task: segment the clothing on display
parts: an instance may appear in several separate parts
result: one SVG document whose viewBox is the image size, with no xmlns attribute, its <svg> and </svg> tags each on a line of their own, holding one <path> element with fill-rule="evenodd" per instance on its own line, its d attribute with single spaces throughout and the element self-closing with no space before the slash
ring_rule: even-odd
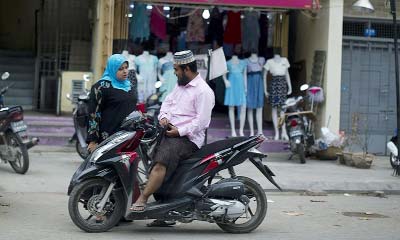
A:
<svg viewBox="0 0 400 240">
<path fill-rule="evenodd" d="M 150 23 L 150 28 L 152 33 L 157 37 L 163 40 L 165 40 L 167 36 L 166 29 L 166 20 L 164 16 L 160 14 L 163 12 L 163 7 L 161 6 L 154 6 L 151 12 Z"/>
<path fill-rule="evenodd" d="M 241 34 L 241 12 L 237 12 L 229 11 L 227 14 L 227 23 L 224 34 L 224 43 L 231 44 L 240 44 L 241 42 L 242 35 Z"/>
<path fill-rule="evenodd" d="M 161 80 L 162 78 L 163 83 L 160 88 L 160 92 L 165 92 L 160 96 L 160 101 L 163 102 L 167 95 L 172 92 L 172 91 L 175 87 L 177 82 L 177 76 L 175 75 L 173 59 L 173 55 L 172 54 L 168 54 L 164 57 L 159 59 L 159 63 L 158 64 L 161 75 Z"/>
<path fill-rule="evenodd" d="M 214 7 L 211 12 L 210 17 L 210 21 L 208 26 L 208 30 L 207 41 L 210 43 L 214 43 L 214 41 L 217 43 L 218 47 L 224 46 L 223 45 L 223 34 L 224 30 L 223 25 L 223 16 L 219 9 L 216 7 Z"/>
<path fill-rule="evenodd" d="M 268 39 L 268 32 L 269 26 L 267 14 L 261 14 L 259 18 L 259 29 L 261 29 L 264 31 L 260 31 L 259 46 L 258 54 L 262 56 L 266 56 L 267 55 L 267 51 L 268 45 L 267 47 Z"/>
<path fill-rule="evenodd" d="M 135 62 L 136 63 L 138 72 L 143 80 L 144 81 L 142 81 L 138 83 L 138 87 L 139 101 L 143 101 L 156 91 L 154 85 L 157 80 L 157 70 L 158 60 L 156 56 L 152 55 L 145 51 L 143 54 L 136 57 Z"/>
<path fill-rule="evenodd" d="M 141 42 L 149 39 L 150 33 L 149 22 L 149 18 L 147 14 L 146 4 L 139 3 L 135 3 L 135 8 L 134 6 L 132 17 L 132 21 L 130 25 L 130 37 L 133 41 L 137 41 Z"/>
<path fill-rule="evenodd" d="M 246 11 L 244 14 L 244 18 L 242 22 L 243 25 L 242 30 L 242 48 L 244 52 L 257 52 L 259 47 L 260 30 L 259 25 L 259 13 L 256 11 Z"/>
<path fill-rule="evenodd" d="M 207 80 L 208 68 L 208 56 L 205 54 L 199 54 L 194 56 L 196 60 L 197 66 L 197 70 L 203 79 Z"/>
<path fill-rule="evenodd" d="M 286 76 L 282 75 L 284 76 L 272 76 L 272 78 L 270 86 L 269 97 L 269 101 L 272 107 L 279 107 L 284 105 L 287 98 L 287 94 L 288 90 L 287 85 Z"/>
<path fill-rule="evenodd" d="M 136 70 L 136 66 L 135 61 L 136 56 L 131 54 L 128 54 L 130 53 L 126 50 L 123 50 L 121 54 L 127 58 L 128 62 L 128 69 L 131 70 Z"/>
<path fill-rule="evenodd" d="M 187 27 L 186 41 L 189 42 L 204 42 L 205 40 L 204 21 L 202 15 L 202 10 L 198 8 L 193 14 L 189 16 Z"/>
<path fill-rule="evenodd" d="M 257 108 L 262 108 L 264 105 L 264 84 L 263 80 L 262 73 L 263 66 L 265 62 L 265 58 L 261 57 L 259 57 L 255 62 L 252 58 L 247 59 L 247 107 L 252 109 Z"/>
<path fill-rule="evenodd" d="M 226 89 L 225 94 L 224 105 L 231 106 L 239 106 L 246 105 L 246 100 L 244 80 L 243 75 L 246 68 L 247 64 L 245 60 L 240 60 L 236 62 L 232 60 L 227 61 L 228 72 L 228 79 L 230 83 L 230 87 Z"/>
<path fill-rule="evenodd" d="M 286 75 L 286 73 L 290 65 L 286 57 L 275 57 L 271 59 L 268 59 L 265 65 L 264 66 L 265 70 L 271 72 L 271 73 L 273 76 L 277 76 Z"/>
</svg>

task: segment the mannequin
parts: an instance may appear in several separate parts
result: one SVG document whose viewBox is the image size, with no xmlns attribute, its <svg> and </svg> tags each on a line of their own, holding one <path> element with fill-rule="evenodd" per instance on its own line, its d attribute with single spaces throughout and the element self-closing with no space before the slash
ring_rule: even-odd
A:
<svg viewBox="0 0 400 240">
<path fill-rule="evenodd" d="M 227 63 L 229 74 L 223 75 L 223 79 L 225 84 L 226 90 L 225 94 L 224 105 L 229 106 L 229 117 L 231 129 L 231 137 L 237 137 L 235 126 L 235 106 L 240 107 L 240 121 L 239 136 L 245 136 L 243 131 L 245 122 L 246 112 L 246 95 L 247 83 L 246 66 L 246 62 L 239 59 L 237 55 L 234 55 Z"/>
<path fill-rule="evenodd" d="M 129 54 L 130 53 L 126 50 L 123 50 L 121 54 L 125 56 L 128 60 L 129 65 L 128 68 L 128 79 L 131 81 L 132 87 L 136 93 L 137 96 L 138 94 L 138 82 L 142 80 L 142 79 L 136 71 L 135 58 L 136 58 L 135 55 Z"/>
<path fill-rule="evenodd" d="M 272 117 L 275 133 L 274 140 L 279 140 L 278 115 L 278 108 L 280 112 L 280 114 L 283 118 L 284 112 L 279 109 L 286 102 L 287 96 L 291 94 L 292 90 L 291 82 L 288 69 L 290 65 L 288 61 L 285 57 L 280 57 L 280 51 L 278 50 L 274 52 L 274 57 L 268 60 L 264 67 L 265 70 L 264 75 L 264 91 L 266 96 L 268 97 L 272 107 Z M 267 79 L 267 73 L 270 72 L 272 76 L 271 84 L 271 88 L 268 93 L 266 85 Z M 286 127 L 282 125 L 282 131 L 281 140 L 288 140 L 288 136 L 286 131 Z"/>
<path fill-rule="evenodd" d="M 262 125 L 262 111 L 264 104 L 264 83 L 262 74 L 263 66 L 266 60 L 262 57 L 258 57 L 257 53 L 252 53 L 250 57 L 247 60 L 247 72 L 248 86 L 247 97 L 248 119 L 250 131 L 250 135 L 253 136 L 254 134 L 254 125 L 253 114 L 255 108 L 256 112 L 257 132 L 259 134 L 263 134 Z"/>
<path fill-rule="evenodd" d="M 163 83 L 160 88 L 160 91 L 164 92 L 160 98 L 161 103 L 165 98 L 174 88 L 176 86 L 177 78 L 174 72 L 173 53 L 171 52 L 167 52 L 165 56 L 159 59 L 158 68 L 158 76 L 159 80 Z"/>
<path fill-rule="evenodd" d="M 138 98 L 139 102 L 143 102 L 151 95 L 156 91 L 154 85 L 157 79 L 157 71 L 158 59 L 156 56 L 152 55 L 147 51 L 145 50 L 143 53 L 135 58 L 135 63 L 137 67 L 137 70 L 141 77 L 141 81 L 138 81 Z"/>
</svg>

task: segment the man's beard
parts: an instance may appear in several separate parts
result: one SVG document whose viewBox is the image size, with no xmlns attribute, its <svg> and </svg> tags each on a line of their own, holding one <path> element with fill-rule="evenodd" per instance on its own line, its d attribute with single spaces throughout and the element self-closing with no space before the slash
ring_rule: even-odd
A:
<svg viewBox="0 0 400 240">
<path fill-rule="evenodd" d="M 185 75 L 183 73 L 183 75 L 180 79 L 179 77 L 177 82 L 179 86 L 184 86 L 188 84 L 191 80 Z"/>
</svg>

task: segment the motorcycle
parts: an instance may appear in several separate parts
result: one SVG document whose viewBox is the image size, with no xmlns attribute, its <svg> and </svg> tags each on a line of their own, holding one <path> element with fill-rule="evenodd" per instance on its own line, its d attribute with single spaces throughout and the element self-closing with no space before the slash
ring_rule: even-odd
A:
<svg viewBox="0 0 400 240">
<path fill-rule="evenodd" d="M 75 101 L 68 93 L 65 97 L 73 103 L 75 102 L 75 105 L 73 109 L 74 135 L 69 139 L 69 143 L 75 141 L 75 147 L 78 154 L 82 159 L 86 159 L 89 155 L 87 148 L 86 138 L 88 129 L 87 128 L 88 119 L 89 115 L 88 110 L 89 91 L 83 91 L 78 97 Z"/>
<path fill-rule="evenodd" d="M 23 120 L 23 110 L 21 106 L 13 106 L 5 107 L 3 99 L 5 94 L 14 84 L 12 83 L 0 89 L 0 162 L 9 163 L 15 172 L 20 174 L 24 174 L 28 171 L 29 165 L 29 159 L 28 150 L 39 142 L 39 138 L 29 138 L 27 134 L 27 126 Z M 10 75 L 8 72 L 2 73 L 1 79 L 4 80 L 8 79 Z"/>
<path fill-rule="evenodd" d="M 280 119 L 280 124 L 285 124 L 285 126 L 289 136 L 289 143 L 292 154 L 289 158 L 290 160 L 297 153 L 302 164 L 306 163 L 306 155 L 308 155 L 311 146 L 314 145 L 314 138 L 313 123 L 316 119 L 315 115 L 313 111 L 304 111 L 300 105 L 304 102 L 304 98 L 301 96 L 289 98 L 285 101 L 284 107 L 283 105 L 282 109 L 285 113 L 283 119 Z M 301 91 L 304 91 L 308 89 L 308 85 L 301 85 Z M 311 108 L 311 110 L 313 106 L 313 102 Z"/>
<path fill-rule="evenodd" d="M 144 106 L 140 106 L 140 104 L 138 104 L 138 109 L 146 114 L 154 123 L 155 125 L 158 121 L 158 116 L 160 112 L 161 106 L 160 97 L 162 96 L 165 91 L 156 91 L 156 92 L 152 94 L 147 98 L 145 103 Z M 154 86 L 157 90 L 158 89 L 162 86 L 162 82 L 161 81 L 157 81 Z"/>
<path fill-rule="evenodd" d="M 138 162 L 144 157 L 149 158 L 151 151 L 142 151 L 143 142 L 149 145 L 157 146 L 163 136 L 164 128 L 151 124 L 148 118 L 139 111 L 134 111 L 123 122 L 121 126 L 123 130 L 114 134 L 100 144 L 81 165 L 72 177 L 68 190 L 69 199 L 68 208 L 71 219 L 78 227 L 87 232 L 102 232 L 111 229 L 123 217 L 127 220 L 135 220 L 156 219 L 168 221 L 179 221 L 183 223 L 189 223 L 195 220 L 204 221 L 217 224 L 222 230 L 232 233 L 245 233 L 250 232 L 257 228 L 265 218 L 267 209 L 267 198 L 263 189 L 257 182 L 250 178 L 236 175 L 234 168 L 248 159 L 274 186 L 281 190 L 280 186 L 273 179 L 274 174 L 261 160 L 267 156 L 256 149 L 265 139 L 262 135 L 249 137 L 238 137 L 218 141 L 204 146 L 188 159 L 181 162 L 170 180 L 164 182 L 157 192 L 153 194 L 156 201 L 147 204 L 145 210 L 140 212 L 133 212 L 128 209 L 141 193 L 138 178 Z M 223 169 L 229 169 L 230 177 L 213 182 L 214 176 Z"/>
</svg>

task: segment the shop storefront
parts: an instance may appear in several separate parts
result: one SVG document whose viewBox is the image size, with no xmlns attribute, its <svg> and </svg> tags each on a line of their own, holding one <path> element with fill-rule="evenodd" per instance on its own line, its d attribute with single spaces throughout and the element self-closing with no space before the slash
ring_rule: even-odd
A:
<svg viewBox="0 0 400 240">
<path fill-rule="evenodd" d="M 255 53 L 260 59 L 261 70 L 267 60 L 273 57 L 274 49 L 281 49 L 281 57 L 286 57 L 292 66 L 296 66 L 294 53 L 296 24 L 294 22 L 298 11 L 316 12 L 319 8 L 319 1 L 312 0 L 280 1 L 265 0 L 261 1 L 225 0 L 205 1 L 206 0 L 193 1 L 169 0 L 160 1 L 138 0 L 129 3 L 128 24 L 124 32 L 128 33 L 125 39 L 119 39 L 114 37 L 113 52 L 128 52 L 132 59 L 132 63 L 143 64 L 139 59 L 143 59 L 144 54 L 149 54 L 154 56 L 148 64 L 154 67 L 151 77 L 155 79 L 162 69 L 162 62 L 166 60 L 170 53 L 186 49 L 192 50 L 196 55 L 201 74 L 207 78 L 207 55 L 208 49 L 215 49 L 222 46 L 228 61 L 234 54 L 244 61 Z M 216 111 L 226 111 L 224 104 L 225 85 L 221 79 L 210 83 L 215 91 L 217 99 Z M 291 69 L 294 94 L 298 86 L 307 80 L 298 76 L 302 73 L 295 67 Z M 270 108 L 266 102 L 263 115 L 265 120 L 271 120 Z M 140 66 L 135 66 L 138 70 L 140 74 Z"/>
</svg>

